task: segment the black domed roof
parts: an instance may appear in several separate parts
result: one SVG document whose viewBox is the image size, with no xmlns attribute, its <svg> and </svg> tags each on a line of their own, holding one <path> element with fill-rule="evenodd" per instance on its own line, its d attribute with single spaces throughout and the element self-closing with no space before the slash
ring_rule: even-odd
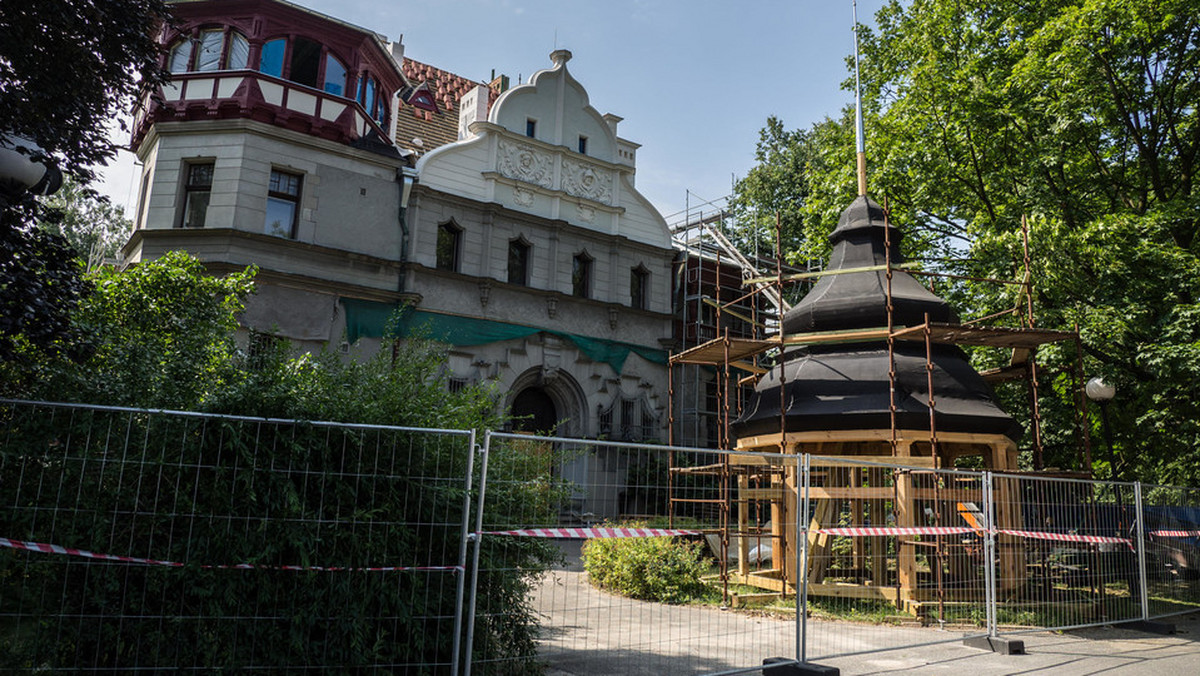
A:
<svg viewBox="0 0 1200 676">
<path fill-rule="evenodd" d="M 783 317 L 783 329 L 786 334 L 883 327 L 887 326 L 887 281 L 884 269 L 823 276 L 805 297 Z M 887 223 L 882 208 L 867 197 L 859 196 L 840 216 L 838 225 L 829 237 L 834 246 L 826 270 L 831 271 L 884 266 L 888 260 L 887 246 L 890 242 L 892 266 L 904 262 L 899 247 L 902 236 L 899 230 Z M 892 269 L 893 322 L 897 327 L 924 323 L 927 312 L 933 322 L 957 323 L 957 316 L 947 303 L 929 291 L 904 270 Z"/>
<path fill-rule="evenodd" d="M 747 407 L 733 426 L 734 434 L 741 438 L 780 431 L 782 409 L 784 431 L 888 429 L 891 425 L 890 369 L 894 360 L 897 411 L 896 422 L 899 429 L 929 428 L 929 382 L 925 346 L 922 342 L 898 341 L 891 361 L 885 341 L 789 348 L 782 363 L 761 378 Z M 903 261 L 899 248 L 901 232 L 887 223 L 882 207 L 862 195 L 843 212 L 830 238 L 833 246 L 827 272 L 886 266 L 891 245 L 893 321 L 895 327 L 919 325 L 927 321 L 957 324 L 958 317 L 951 307 L 906 272 L 893 268 Z M 888 322 L 886 269 L 871 269 L 824 276 L 801 301 L 783 316 L 784 334 L 887 327 Z M 974 369 L 961 349 L 952 345 L 935 345 L 930 359 L 938 430 L 1003 435 L 1018 439 L 1022 431 L 1019 425 L 995 403 L 993 392 Z"/>
</svg>

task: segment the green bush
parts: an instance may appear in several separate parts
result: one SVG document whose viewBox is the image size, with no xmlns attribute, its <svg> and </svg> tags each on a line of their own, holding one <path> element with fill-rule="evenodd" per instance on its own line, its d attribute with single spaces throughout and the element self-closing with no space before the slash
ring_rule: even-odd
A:
<svg viewBox="0 0 1200 676">
<path fill-rule="evenodd" d="M 0 521 L 4 537 L 184 563 L 185 567 L 98 564 L 62 556 L 0 550 L 0 608 L 18 610 L 0 619 L 0 671 L 168 670 L 354 673 L 441 673 L 453 656 L 456 580 L 454 572 L 332 572 L 275 570 L 273 566 L 447 566 L 458 562 L 469 455 L 465 438 L 395 430 L 155 413 L 0 404 Z M 75 317 L 92 337 L 93 353 L 80 363 L 51 359 L 0 366 L 0 392 L 24 398 L 196 410 L 215 414 L 459 429 L 500 428 L 490 393 L 476 386 L 448 393 L 442 348 L 411 340 L 368 360 L 347 360 L 330 353 L 297 356 L 286 343 L 251 356 L 238 351 L 231 336 L 253 273 L 210 278 L 194 258 L 173 254 L 122 273 L 104 271 Z M 484 547 L 477 603 L 482 607 L 508 609 L 476 624 L 475 650 L 495 659 L 477 672 L 514 674 L 535 671 L 537 616 L 527 601 L 531 587 L 559 554 L 545 542 L 519 542 L 501 551 Z M 520 456 L 511 461 L 530 464 L 519 482 L 499 482 L 488 489 L 484 518 L 491 524 L 509 504 L 528 504 L 535 484 L 544 510 L 560 492 L 546 467 Z M 203 567 L 244 562 L 260 566 L 245 571 Z"/>
<path fill-rule="evenodd" d="M 700 580 L 706 569 L 700 544 L 669 537 L 650 537 L 644 538 L 590 539 L 583 547 L 584 565 L 592 585 L 635 599 L 671 603 L 684 603 L 704 597 L 710 589 Z M 639 528 L 646 524 L 622 524 L 622 527 Z"/>
</svg>

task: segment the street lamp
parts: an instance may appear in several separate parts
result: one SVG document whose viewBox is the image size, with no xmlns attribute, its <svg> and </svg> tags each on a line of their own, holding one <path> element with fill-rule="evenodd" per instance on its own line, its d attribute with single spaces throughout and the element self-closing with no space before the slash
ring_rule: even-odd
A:
<svg viewBox="0 0 1200 676">
<path fill-rule="evenodd" d="M 6 206 L 11 202 L 18 199 L 27 191 L 36 195 L 50 195 L 60 188 L 63 178 L 61 172 L 50 163 L 35 160 L 34 157 L 44 155 L 44 151 L 34 142 L 17 136 L 0 133 L 0 207 Z"/>
<path fill-rule="evenodd" d="M 1085 393 L 1087 397 L 1098 404 L 1101 412 L 1102 424 L 1110 459 L 1110 479 L 1119 480 L 1115 455 L 1107 411 L 1108 402 L 1115 396 L 1116 388 L 1106 382 L 1100 377 L 1091 377 L 1085 385 Z"/>
</svg>

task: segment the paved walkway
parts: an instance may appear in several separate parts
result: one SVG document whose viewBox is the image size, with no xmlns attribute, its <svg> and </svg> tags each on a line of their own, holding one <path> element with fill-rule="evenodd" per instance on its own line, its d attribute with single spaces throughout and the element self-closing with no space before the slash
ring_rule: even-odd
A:
<svg viewBox="0 0 1200 676">
<path fill-rule="evenodd" d="M 550 668 L 547 676 L 566 676 L 711 674 L 759 665 L 764 657 L 795 655 L 794 621 L 696 606 L 673 606 L 635 601 L 596 590 L 589 585 L 575 558 L 566 569 L 549 574 L 534 600 L 546 628 L 541 651 Z M 1194 614 L 1173 619 L 1179 631 L 1174 635 L 1162 636 L 1109 627 L 1080 630 L 1064 633 L 1040 632 L 1019 636 L 1025 641 L 1027 654 L 1006 656 L 962 646 L 962 632 L 823 621 L 808 622 L 810 660 L 840 668 L 843 674 L 891 674 L 900 672 L 981 676 L 1008 674 L 1076 675 L 1110 673 L 1159 676 L 1195 676 L 1200 673 L 1200 616 Z M 920 644 L 927 645 L 839 658 L 819 659 L 824 655 Z"/>
</svg>

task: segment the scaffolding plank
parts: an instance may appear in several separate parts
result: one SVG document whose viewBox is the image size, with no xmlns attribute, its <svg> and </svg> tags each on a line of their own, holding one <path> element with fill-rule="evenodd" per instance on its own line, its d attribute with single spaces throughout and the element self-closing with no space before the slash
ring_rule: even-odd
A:
<svg viewBox="0 0 1200 676">
<path fill-rule="evenodd" d="M 675 354 L 670 359 L 672 363 L 681 363 L 711 365 L 723 364 L 727 356 L 724 338 L 717 338 Z M 728 358 L 732 361 L 741 361 L 752 357 L 778 344 L 778 340 L 767 339 L 759 340 L 740 338 L 729 338 Z"/>
<path fill-rule="evenodd" d="M 1071 332 L 1032 328 L 986 327 L 936 323 L 929 323 L 930 341 L 949 344 L 999 347 L 1018 349 L 1033 349 L 1044 344 L 1076 339 L 1076 334 Z M 894 338 L 904 340 L 924 340 L 925 324 L 899 329 L 892 334 Z"/>
</svg>

